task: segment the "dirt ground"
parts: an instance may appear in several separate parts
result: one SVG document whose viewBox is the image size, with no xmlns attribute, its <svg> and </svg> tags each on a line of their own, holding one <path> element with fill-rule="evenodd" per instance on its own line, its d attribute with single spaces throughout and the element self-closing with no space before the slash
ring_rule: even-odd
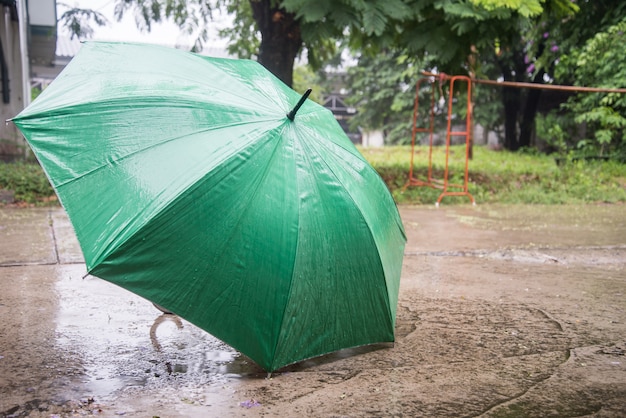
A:
<svg viewBox="0 0 626 418">
<path fill-rule="evenodd" d="M 225 417 L 229 416 L 394 417 L 615 417 L 626 416 L 626 205 L 545 206 L 444 206 L 400 207 L 408 238 L 402 274 L 395 343 L 352 349 L 293 365 L 274 373 L 270 378 L 250 360 L 183 320 L 159 313 L 150 303 L 100 279 L 88 276 L 71 228 L 62 209 L 0 209 L 0 417 L 128 416 L 133 417 Z"/>
</svg>

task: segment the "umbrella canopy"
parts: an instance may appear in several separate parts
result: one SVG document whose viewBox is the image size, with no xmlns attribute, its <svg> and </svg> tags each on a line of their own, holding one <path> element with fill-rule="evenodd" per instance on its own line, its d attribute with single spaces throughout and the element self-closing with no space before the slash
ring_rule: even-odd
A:
<svg viewBox="0 0 626 418">
<path fill-rule="evenodd" d="M 394 340 L 394 326 L 405 235 L 396 205 L 382 180 L 345 135 L 330 111 L 307 99 L 293 119 L 287 115 L 301 97 L 254 61 L 218 59 L 151 45 L 87 42 L 58 78 L 25 110 L 13 119 L 30 144 L 55 189 L 75 229 L 89 273 L 116 284 L 170 310 L 242 352 L 268 371 L 305 359 L 349 347 Z"/>
</svg>

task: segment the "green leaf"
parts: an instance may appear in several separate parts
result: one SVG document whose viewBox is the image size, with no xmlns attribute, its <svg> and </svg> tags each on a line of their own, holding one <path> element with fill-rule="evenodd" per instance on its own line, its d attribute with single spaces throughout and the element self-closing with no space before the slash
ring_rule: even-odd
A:
<svg viewBox="0 0 626 418">
<path fill-rule="evenodd" d="M 504 8 L 514 10 L 524 17 L 531 17 L 540 15 L 543 11 L 543 5 L 542 7 L 543 0 L 471 0 L 469 1 L 475 5 L 480 6 L 490 11 Z"/>
<path fill-rule="evenodd" d="M 387 19 L 381 11 L 377 9 L 374 5 L 369 5 L 363 12 L 363 29 L 367 35 L 372 35 L 372 34 L 380 36 L 384 32 L 387 21 Z"/>
<path fill-rule="evenodd" d="M 379 0 L 375 2 L 378 6 L 380 11 L 385 15 L 393 19 L 399 20 L 403 20 L 409 16 L 411 12 L 411 8 L 407 5 L 401 0 Z"/>
</svg>

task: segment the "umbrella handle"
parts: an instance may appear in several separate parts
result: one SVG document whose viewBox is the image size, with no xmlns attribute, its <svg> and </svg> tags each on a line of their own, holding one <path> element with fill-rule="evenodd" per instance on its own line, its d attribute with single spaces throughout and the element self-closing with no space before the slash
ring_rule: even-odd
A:
<svg viewBox="0 0 626 418">
<path fill-rule="evenodd" d="M 306 100 L 310 94 L 312 90 L 312 89 L 309 88 L 302 96 L 294 108 L 286 115 L 289 120 L 294 121 L 295 116 L 297 112 Z"/>
</svg>

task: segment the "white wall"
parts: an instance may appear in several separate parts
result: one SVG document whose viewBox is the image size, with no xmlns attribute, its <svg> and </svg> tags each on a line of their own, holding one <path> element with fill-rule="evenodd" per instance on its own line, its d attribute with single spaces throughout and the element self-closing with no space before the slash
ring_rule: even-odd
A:
<svg viewBox="0 0 626 418">
<path fill-rule="evenodd" d="M 384 136 L 383 132 L 379 130 L 373 131 L 366 131 L 362 132 L 362 145 L 366 147 L 382 147 L 384 144 Z"/>
<path fill-rule="evenodd" d="M 28 4 L 29 24 L 35 26 L 56 27 L 56 0 L 29 0 Z"/>
</svg>

